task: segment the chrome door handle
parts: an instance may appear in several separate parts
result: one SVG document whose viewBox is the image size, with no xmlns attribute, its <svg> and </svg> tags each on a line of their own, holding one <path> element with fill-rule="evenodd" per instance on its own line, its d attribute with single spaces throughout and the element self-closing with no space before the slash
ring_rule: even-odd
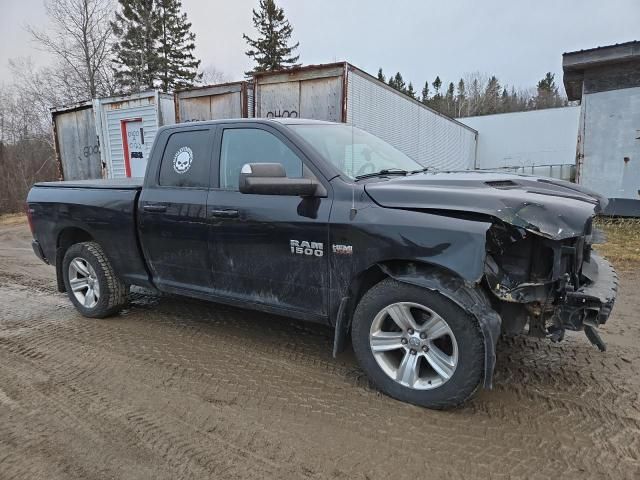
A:
<svg viewBox="0 0 640 480">
<path fill-rule="evenodd" d="M 209 211 L 209 215 L 211 217 L 224 218 L 238 218 L 239 214 L 238 210 L 226 209 L 217 209 Z"/>
<path fill-rule="evenodd" d="M 160 213 L 162 212 L 166 212 L 167 208 L 167 206 L 166 205 L 158 204 L 148 204 L 143 206 L 143 209 L 148 212 L 156 212 Z"/>
</svg>

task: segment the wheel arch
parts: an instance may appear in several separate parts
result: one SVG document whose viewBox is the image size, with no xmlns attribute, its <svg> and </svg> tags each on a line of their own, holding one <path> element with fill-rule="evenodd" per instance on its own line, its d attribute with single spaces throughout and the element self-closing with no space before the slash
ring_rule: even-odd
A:
<svg viewBox="0 0 640 480">
<path fill-rule="evenodd" d="M 62 293 L 66 292 L 66 288 L 64 282 L 62 268 L 62 261 L 67 251 L 72 245 L 83 242 L 91 241 L 95 241 L 94 237 L 86 230 L 75 226 L 64 227 L 58 234 L 56 241 L 56 257 L 55 261 L 57 285 L 58 291 Z"/>
<path fill-rule="evenodd" d="M 403 272 L 419 271 L 425 274 L 434 274 L 438 272 L 441 276 L 455 278 L 462 280 L 457 274 L 443 266 L 427 262 L 403 259 L 390 259 L 375 263 L 362 270 L 353 276 L 340 303 L 335 319 L 335 330 L 333 352 L 334 357 L 345 348 L 348 339 L 353 314 L 363 295 L 376 284 L 387 278 L 395 278 L 400 281 L 396 276 L 402 276 Z"/>
<path fill-rule="evenodd" d="M 410 263 L 395 263 L 381 265 L 380 268 L 390 277 L 397 281 L 418 286 L 440 293 L 468 313 L 477 323 L 483 336 L 485 354 L 483 387 L 492 388 L 493 373 L 496 359 L 496 345 L 501 329 L 501 317 L 492 307 L 488 297 L 478 284 L 471 284 L 448 270 L 414 262 Z"/>
<path fill-rule="evenodd" d="M 388 260 L 372 265 L 355 276 L 349 286 L 346 305 L 342 305 L 336 323 L 336 329 L 334 341 L 334 355 L 343 348 L 348 336 L 352 316 L 356 306 L 366 291 L 374 285 L 386 278 L 392 278 L 399 282 L 410 284 L 438 292 L 467 312 L 476 322 L 483 336 L 485 354 L 484 377 L 483 387 L 491 389 L 495 362 L 495 350 L 501 327 L 501 318 L 492 308 L 486 293 L 476 284 L 471 284 L 455 273 L 444 267 L 430 263 L 410 260 Z"/>
</svg>

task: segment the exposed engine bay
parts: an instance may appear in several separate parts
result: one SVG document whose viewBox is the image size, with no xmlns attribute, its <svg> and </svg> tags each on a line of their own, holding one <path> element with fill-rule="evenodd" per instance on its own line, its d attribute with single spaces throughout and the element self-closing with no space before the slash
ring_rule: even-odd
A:
<svg viewBox="0 0 640 480">
<path fill-rule="evenodd" d="M 584 330 L 590 341 L 602 351 L 607 348 L 595 329 L 605 323 L 612 309 L 616 294 L 617 278 L 611 265 L 592 251 L 593 244 L 603 242 L 603 235 L 593 228 L 593 217 L 585 223 L 583 235 L 555 239 L 531 230 L 501 222 L 496 223 L 487 231 L 487 250 L 484 281 L 493 295 L 492 303 L 503 319 L 503 333 L 516 334 L 526 331 L 529 335 L 548 338 L 556 342 L 561 341 L 567 329 L 577 331 Z"/>
</svg>

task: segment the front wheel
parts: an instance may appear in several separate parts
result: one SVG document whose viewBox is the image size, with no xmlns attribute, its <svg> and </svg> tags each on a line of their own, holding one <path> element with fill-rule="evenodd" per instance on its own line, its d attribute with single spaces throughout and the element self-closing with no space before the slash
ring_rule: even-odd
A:
<svg viewBox="0 0 640 480">
<path fill-rule="evenodd" d="M 360 364 L 374 384 L 386 394 L 403 401 L 431 408 L 447 408 L 459 405 L 472 396 L 481 384 L 484 364 L 484 344 L 482 334 L 476 322 L 459 307 L 437 292 L 398 282 L 392 279 L 386 279 L 373 287 L 364 295 L 356 309 L 352 325 L 352 339 L 355 352 Z"/>
<path fill-rule="evenodd" d="M 123 282 L 118 278 L 100 245 L 95 242 L 83 242 L 71 246 L 64 255 L 62 269 L 66 290 L 70 299 L 78 311 L 84 316 L 94 318 L 103 318 L 115 314 L 125 306 L 127 290 Z"/>
</svg>

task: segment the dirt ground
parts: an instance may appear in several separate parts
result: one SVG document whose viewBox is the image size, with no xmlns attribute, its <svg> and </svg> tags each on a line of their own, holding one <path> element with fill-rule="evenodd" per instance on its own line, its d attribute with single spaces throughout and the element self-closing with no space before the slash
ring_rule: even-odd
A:
<svg viewBox="0 0 640 480">
<path fill-rule="evenodd" d="M 561 344 L 524 338 L 500 342 L 494 390 L 482 392 L 462 409 L 446 412 L 432 411 L 397 402 L 371 388 L 350 351 L 333 360 L 331 356 L 332 332 L 327 328 L 258 313 L 187 300 L 133 294 L 131 307 L 116 318 L 98 321 L 81 318 L 64 295 L 55 292 L 54 271 L 32 255 L 28 227 L 19 218 L 0 226 L 0 479 L 14 479 L 338 478 L 348 479 L 427 478 L 640 478 L 640 321 L 638 317 L 640 269 L 621 273 L 621 292 L 612 317 L 603 330 L 608 352 L 599 353 L 582 334 L 572 334 Z"/>
</svg>

